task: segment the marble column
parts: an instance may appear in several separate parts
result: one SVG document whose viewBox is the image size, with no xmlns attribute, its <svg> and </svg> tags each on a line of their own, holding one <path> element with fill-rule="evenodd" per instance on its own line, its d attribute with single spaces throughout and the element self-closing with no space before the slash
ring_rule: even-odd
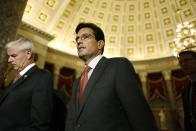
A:
<svg viewBox="0 0 196 131">
<path fill-rule="evenodd" d="M 168 94 L 170 105 L 170 112 L 169 112 L 170 114 L 168 120 L 168 125 L 171 130 L 175 130 L 175 125 L 173 124 L 177 123 L 174 121 L 176 121 L 174 117 L 177 115 L 175 115 L 176 113 L 176 104 L 175 99 L 172 88 L 171 77 L 171 70 L 166 70 L 162 72 L 164 76 L 166 82 L 166 86 Z"/>
<path fill-rule="evenodd" d="M 27 0 L 0 0 L 0 26 L 1 24 L 0 29 L 0 90 L 2 90 L 4 81 L 4 75 L 6 70 L 7 64 L 7 59 L 6 52 L 4 48 L 6 43 L 14 39 L 16 35 L 17 29 L 21 21 L 22 16 L 27 2 Z"/>
<path fill-rule="evenodd" d="M 57 89 L 58 89 L 57 85 L 58 87 L 57 83 L 58 85 L 58 80 L 60 73 L 60 69 L 61 71 L 62 66 L 59 65 L 55 65 L 54 74 L 54 88 Z"/>
<path fill-rule="evenodd" d="M 166 70 L 162 72 L 164 76 L 164 78 L 166 81 L 166 86 L 168 94 L 169 100 L 171 105 L 171 109 L 174 110 L 176 105 L 175 104 L 175 100 L 172 88 L 171 77 L 171 71 L 170 70 Z"/>
<path fill-rule="evenodd" d="M 148 102 L 148 95 L 146 83 L 147 79 L 147 72 L 140 72 L 139 75 L 141 81 L 142 87 L 143 92 L 146 99 Z"/>
</svg>

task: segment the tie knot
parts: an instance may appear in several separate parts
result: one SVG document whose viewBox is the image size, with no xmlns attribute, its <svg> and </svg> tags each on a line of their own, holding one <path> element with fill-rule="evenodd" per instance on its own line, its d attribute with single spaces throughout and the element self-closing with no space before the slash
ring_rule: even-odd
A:
<svg viewBox="0 0 196 131">
<path fill-rule="evenodd" d="M 20 74 L 19 75 L 18 73 L 14 79 L 13 83 L 17 81 L 21 76 Z"/>
<path fill-rule="evenodd" d="M 90 66 L 86 66 L 83 71 L 84 72 L 88 73 L 90 71 L 91 67 Z"/>
</svg>

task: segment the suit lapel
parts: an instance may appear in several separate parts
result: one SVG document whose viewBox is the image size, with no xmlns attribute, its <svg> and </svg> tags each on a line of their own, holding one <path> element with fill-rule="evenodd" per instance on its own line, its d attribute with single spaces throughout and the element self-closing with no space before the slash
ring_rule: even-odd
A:
<svg viewBox="0 0 196 131">
<path fill-rule="evenodd" d="M 74 82 L 76 83 L 74 88 L 73 95 L 72 93 L 73 97 L 72 97 L 74 104 L 73 103 L 74 107 L 75 112 L 79 112 L 78 111 L 79 108 L 78 103 L 79 102 L 78 99 L 79 88 L 80 82 L 80 78 L 82 77 L 80 77 Z M 76 114 L 77 114 L 78 113 L 76 113 Z"/>
<path fill-rule="evenodd" d="M 104 57 L 102 57 L 102 58 L 98 63 L 93 72 L 88 82 L 84 92 L 83 98 L 82 98 L 80 107 L 78 111 L 78 118 L 83 109 L 85 105 L 88 100 L 88 98 L 91 93 L 95 87 L 95 85 L 101 76 L 107 64 L 106 64 L 108 59 Z M 79 89 L 79 84 L 78 87 Z M 78 90 L 77 91 L 78 93 Z"/>
<path fill-rule="evenodd" d="M 2 100 L 6 100 L 5 99 L 9 94 L 11 92 L 15 89 L 19 87 L 19 86 L 23 81 L 29 77 L 29 75 L 37 69 L 37 66 L 32 67 L 30 70 L 29 70 L 20 78 L 14 83 L 9 85 L 8 89 L 5 91 L 0 100 L 0 104 L 4 101 Z"/>
</svg>

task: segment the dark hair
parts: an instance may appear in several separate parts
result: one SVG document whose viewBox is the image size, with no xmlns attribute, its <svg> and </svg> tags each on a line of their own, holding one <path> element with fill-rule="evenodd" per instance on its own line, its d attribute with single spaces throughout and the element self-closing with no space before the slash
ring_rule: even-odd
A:
<svg viewBox="0 0 196 131">
<path fill-rule="evenodd" d="M 195 60 L 196 58 L 196 52 L 191 50 L 185 50 L 187 51 L 183 51 L 179 53 L 179 57 L 184 54 L 190 54 Z"/>
<path fill-rule="evenodd" d="M 95 38 L 97 41 L 102 40 L 105 42 L 105 37 L 103 32 L 101 28 L 96 25 L 92 23 L 79 23 L 76 28 L 75 31 L 75 33 L 77 33 L 81 30 L 80 29 L 84 28 L 88 28 L 92 29 L 95 36 Z M 104 46 L 102 49 L 102 54 L 104 51 Z"/>
</svg>

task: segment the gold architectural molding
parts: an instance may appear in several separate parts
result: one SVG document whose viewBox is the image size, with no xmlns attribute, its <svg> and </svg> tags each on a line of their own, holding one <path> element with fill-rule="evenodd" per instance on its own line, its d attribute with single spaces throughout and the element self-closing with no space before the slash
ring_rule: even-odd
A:
<svg viewBox="0 0 196 131">
<path fill-rule="evenodd" d="M 41 37 L 49 41 L 52 41 L 50 40 L 54 39 L 54 35 L 53 37 L 52 35 L 45 32 L 27 23 L 23 22 L 22 21 L 19 27 L 19 29 L 21 29 L 27 31 L 28 31 L 28 32 Z"/>
<path fill-rule="evenodd" d="M 179 67 L 177 58 L 176 58 L 173 56 L 169 57 L 167 57 L 156 59 L 146 60 L 136 61 L 132 61 L 133 64 L 135 68 L 136 72 L 140 73 L 141 72 L 149 72 L 147 73 L 156 72 L 162 72 L 166 70 L 171 70 L 178 69 Z"/>
</svg>

